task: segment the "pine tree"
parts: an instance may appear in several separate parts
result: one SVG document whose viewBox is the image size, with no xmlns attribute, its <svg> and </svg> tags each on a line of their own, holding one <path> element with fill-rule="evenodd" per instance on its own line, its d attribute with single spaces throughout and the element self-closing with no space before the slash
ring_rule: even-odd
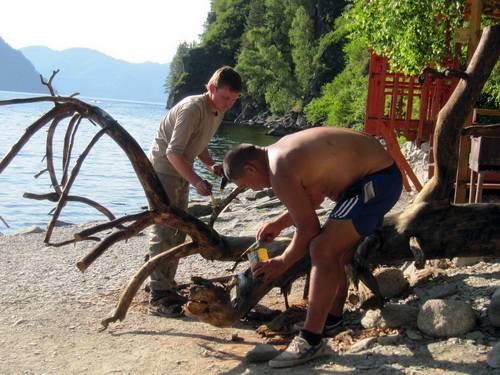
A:
<svg viewBox="0 0 500 375">
<path fill-rule="evenodd" d="M 296 12 L 292 22 L 291 28 L 289 32 L 290 42 L 292 49 L 291 53 L 294 65 L 294 69 L 299 91 L 301 98 L 305 95 L 308 89 L 310 80 L 315 69 L 316 69 L 313 63 L 313 57 L 316 53 L 317 48 L 313 39 L 314 33 L 312 21 L 303 6 L 299 6 Z"/>
</svg>

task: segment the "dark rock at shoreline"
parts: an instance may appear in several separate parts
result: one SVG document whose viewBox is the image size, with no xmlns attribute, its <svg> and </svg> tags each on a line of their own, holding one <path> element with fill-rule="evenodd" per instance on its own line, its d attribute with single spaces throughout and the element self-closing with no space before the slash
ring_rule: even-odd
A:
<svg viewBox="0 0 500 375">
<path fill-rule="evenodd" d="M 268 111 L 259 114 L 249 119 L 236 121 L 239 125 L 248 126 L 256 126 L 265 127 L 270 129 L 266 134 L 273 136 L 280 137 L 297 132 L 310 127 L 320 126 L 320 124 L 314 124 L 312 125 L 308 124 L 303 112 L 291 112 L 279 117 L 272 117 Z"/>
<path fill-rule="evenodd" d="M 292 127 L 277 126 L 266 133 L 268 135 L 279 137 L 281 137 L 287 135 L 303 130 L 302 128 Z"/>
<path fill-rule="evenodd" d="M 269 123 L 269 127 L 273 128 L 266 134 L 280 137 L 289 134 L 302 130 L 308 127 L 307 122 L 303 113 L 291 112 Z"/>
</svg>

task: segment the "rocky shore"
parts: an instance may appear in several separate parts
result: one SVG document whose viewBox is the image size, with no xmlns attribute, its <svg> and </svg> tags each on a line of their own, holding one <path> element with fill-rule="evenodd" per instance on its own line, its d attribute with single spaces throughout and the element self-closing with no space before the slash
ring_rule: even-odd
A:
<svg viewBox="0 0 500 375">
<path fill-rule="evenodd" d="M 74 263 L 92 248 L 92 242 L 55 248 L 43 246 L 43 229 L 33 229 L 0 238 L 2 284 L 0 294 L 0 373 L 144 373 L 215 374 L 266 373 L 272 372 L 262 360 L 290 338 L 290 325 L 280 327 L 281 332 L 256 328 L 261 323 L 246 321 L 231 329 L 218 329 L 188 318 L 170 319 L 155 317 L 147 314 L 147 295 L 143 290 L 139 293 L 125 321 L 110 328 L 108 332 L 97 333 L 99 322 L 116 303 L 119 293 L 142 263 L 147 250 L 147 236 L 142 234 L 126 242 L 116 244 L 83 275 L 76 268 Z M 390 300 L 382 311 L 362 309 L 356 301 L 364 292 L 353 292 L 345 316 L 345 327 L 336 337 L 329 339 L 330 355 L 303 366 L 288 370 L 289 374 L 344 372 L 348 373 L 455 374 L 500 374 L 500 343 L 500 261 L 493 259 L 456 259 L 427 263 L 426 268 L 417 271 L 409 264 L 381 267 L 375 271 L 382 290 Z M 283 207 L 270 191 L 244 193 L 227 207 L 216 222 L 215 229 L 224 235 L 253 235 L 261 223 L 282 212 Z M 197 255 L 181 260 L 177 281 L 186 282 L 194 275 L 210 278 L 229 274 L 232 264 L 205 261 Z M 264 308 L 285 310 L 278 290 L 273 290 L 261 303 Z M 88 225 L 57 227 L 55 240 L 69 237 Z M 303 279 L 294 284 L 290 298 L 290 304 L 301 305 Z M 202 216 L 207 214 L 208 202 L 194 202 L 191 209 Z M 415 196 L 405 192 L 394 211 L 403 210 Z M 323 221 L 334 204 L 326 201 L 318 213 Z M 235 272 L 243 270 L 247 265 L 242 263 Z"/>
<path fill-rule="evenodd" d="M 83 275 L 74 266 L 95 244 L 88 242 L 56 248 L 43 246 L 44 228 L 33 227 L 0 238 L 2 285 L 0 291 L 0 374 L 75 373 L 149 373 L 210 374 L 271 373 L 264 360 L 275 354 L 292 336 L 292 325 L 304 314 L 303 279 L 295 281 L 289 300 L 296 314 L 293 319 L 277 319 L 264 323 L 249 319 L 230 329 L 215 328 L 189 318 L 168 319 L 151 316 L 147 311 L 147 292 L 140 291 L 124 322 L 113 325 L 106 333 L 98 333 L 99 322 L 112 309 L 125 285 L 142 264 L 147 250 L 147 235 L 143 233 L 125 242 L 117 243 Z M 343 372 L 347 373 L 456 374 L 500 374 L 500 263 L 497 259 L 462 258 L 450 260 L 428 261 L 424 269 L 416 270 L 412 263 L 381 266 L 373 271 L 388 302 L 382 310 L 367 308 L 360 303 L 370 298 L 367 288 L 351 289 L 344 318 L 345 324 L 336 337 L 329 339 L 330 352 L 328 356 L 289 370 L 289 374 Z M 262 223 L 281 213 L 284 208 L 270 190 L 256 192 L 248 191 L 236 198 L 218 218 L 214 228 L 223 235 L 253 236 Z M 189 282 L 192 275 L 210 278 L 241 272 L 248 266 L 245 261 L 232 271 L 232 264 L 206 261 L 198 255 L 181 260 L 177 276 L 178 283 Z M 427 178 L 426 164 L 427 152 L 407 143 L 401 148 L 422 182 Z M 272 290 L 258 306 L 258 310 L 285 310 L 280 290 Z M 74 233 L 95 224 L 67 225 L 56 227 L 54 241 L 71 238 Z M 207 222 L 211 209 L 208 200 L 190 203 L 190 212 Z M 404 193 L 392 212 L 404 210 L 415 197 L 415 193 Z M 317 212 L 323 222 L 334 203 L 327 200 Z M 288 229 L 283 235 L 292 235 Z"/>
</svg>

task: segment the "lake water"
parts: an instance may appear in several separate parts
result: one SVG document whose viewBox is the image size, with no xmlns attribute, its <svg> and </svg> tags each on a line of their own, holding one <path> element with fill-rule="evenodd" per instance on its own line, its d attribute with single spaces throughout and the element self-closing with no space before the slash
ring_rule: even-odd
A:
<svg viewBox="0 0 500 375">
<path fill-rule="evenodd" d="M 44 157 L 47 125 L 37 132 L 0 175 L 0 216 L 6 221 L 10 228 L 0 221 L 0 232 L 6 234 L 12 233 L 22 228 L 34 225 L 45 226 L 50 220 L 50 211 L 57 205 L 53 202 L 25 199 L 22 195 L 26 192 L 41 194 L 53 192 L 47 172 L 35 179 L 35 174 L 46 168 Z M 146 198 L 128 159 L 120 148 L 105 135 L 94 147 L 84 162 L 69 194 L 87 197 L 105 206 L 117 217 L 137 212 L 147 205 Z M 99 99 L 81 98 L 103 109 L 121 124 L 137 141 L 146 153 L 149 148 L 154 135 L 165 112 L 164 105 L 160 103 L 142 103 Z M 0 123 L 1 129 L 0 158 L 3 158 L 17 140 L 24 134 L 24 130 L 54 105 L 50 103 L 34 103 L 4 106 L 0 106 Z M 209 149 L 215 161 L 221 161 L 224 153 L 235 144 L 244 142 L 265 145 L 275 142 L 276 138 L 266 135 L 266 128 L 257 128 L 237 127 L 232 124 L 223 124 L 209 145 Z M 98 211 L 81 203 L 69 202 L 63 210 L 58 220 L 74 223 L 105 219 Z M 82 121 L 77 135 L 77 139 L 72 156 L 72 165 L 99 128 L 87 121 Z M 59 179 L 61 175 L 62 150 L 66 121 L 58 126 L 54 140 L 54 162 Z M 216 177 L 212 175 L 197 161 L 195 165 L 195 170 L 215 185 L 220 183 Z M 0 91 L 0 100 L 28 97 L 34 95 Z M 190 193 L 192 198 L 198 197 L 193 188 Z M 214 189 L 217 195 L 219 189 Z"/>
</svg>

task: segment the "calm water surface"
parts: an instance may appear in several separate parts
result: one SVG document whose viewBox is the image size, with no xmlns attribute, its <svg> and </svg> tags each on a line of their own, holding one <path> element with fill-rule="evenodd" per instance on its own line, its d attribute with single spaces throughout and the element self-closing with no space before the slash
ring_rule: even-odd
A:
<svg viewBox="0 0 500 375">
<path fill-rule="evenodd" d="M 33 225 L 44 226 L 50 221 L 50 211 L 56 206 L 53 202 L 31 200 L 21 197 L 26 192 L 41 194 L 53 192 L 47 172 L 36 179 L 34 175 L 46 168 L 44 157 L 47 125 L 31 138 L 0 176 L 0 216 L 9 224 L 9 229 L 0 221 L 0 232 L 6 234 L 12 233 L 21 228 Z M 116 217 L 137 212 L 148 204 L 141 186 L 125 154 L 112 140 L 105 135 L 92 150 L 85 160 L 70 193 L 92 199 L 108 208 Z M 146 153 L 165 111 L 163 104 L 130 102 L 99 99 L 82 98 L 83 100 L 102 108 L 121 124 L 137 141 Z M 51 103 L 33 103 L 20 105 L 0 106 L 0 123 L 1 129 L 0 158 L 4 157 L 16 141 L 24 134 L 24 130 L 52 107 Z M 235 144 L 244 142 L 265 145 L 275 142 L 276 138 L 265 135 L 265 129 L 237 127 L 231 124 L 223 124 L 208 147 L 216 161 L 220 161 L 227 150 Z M 58 220 L 74 223 L 80 223 L 105 218 L 94 209 L 79 203 L 69 202 L 63 210 Z M 86 121 L 80 125 L 72 158 L 72 165 L 99 128 Z M 61 175 L 62 149 L 67 121 L 58 126 L 54 140 L 54 161 L 59 179 Z M 216 185 L 220 184 L 218 179 L 210 174 L 200 163 L 196 161 L 195 170 Z M 0 91 L 0 100 L 28 97 L 33 95 Z M 192 188 L 190 193 L 193 198 L 198 196 Z"/>
</svg>

